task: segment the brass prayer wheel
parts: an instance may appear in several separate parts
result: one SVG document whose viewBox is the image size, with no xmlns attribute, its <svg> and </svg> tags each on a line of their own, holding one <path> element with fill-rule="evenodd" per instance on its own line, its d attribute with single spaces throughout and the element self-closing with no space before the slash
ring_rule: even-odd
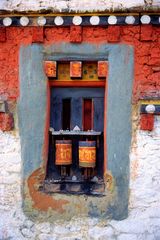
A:
<svg viewBox="0 0 160 240">
<path fill-rule="evenodd" d="M 96 141 L 79 141 L 79 166 L 81 167 L 90 168 L 94 168 L 96 164 Z"/>
<path fill-rule="evenodd" d="M 55 164 L 58 165 L 68 165 L 72 164 L 72 141 L 70 140 L 56 140 L 56 155 Z"/>
</svg>

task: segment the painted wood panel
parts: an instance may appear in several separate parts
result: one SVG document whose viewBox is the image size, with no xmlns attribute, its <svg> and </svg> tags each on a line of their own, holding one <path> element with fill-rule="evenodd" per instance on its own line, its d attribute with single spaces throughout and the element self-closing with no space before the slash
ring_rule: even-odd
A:
<svg viewBox="0 0 160 240">
<path fill-rule="evenodd" d="M 71 125 L 70 123 L 71 128 L 69 129 L 73 129 L 77 124 L 82 130 L 83 128 L 82 124 L 83 112 L 83 99 L 87 99 L 88 98 L 93 99 L 94 107 L 93 105 L 94 112 L 93 116 L 94 120 L 94 131 L 96 127 L 96 130 L 103 131 L 103 125 L 104 119 L 103 121 L 104 112 L 103 108 L 104 108 L 103 98 L 104 94 L 104 89 L 100 88 L 52 88 L 51 95 L 51 128 L 52 126 L 55 130 L 59 130 L 62 129 L 62 105 L 63 99 L 70 98 L 71 100 Z"/>
</svg>

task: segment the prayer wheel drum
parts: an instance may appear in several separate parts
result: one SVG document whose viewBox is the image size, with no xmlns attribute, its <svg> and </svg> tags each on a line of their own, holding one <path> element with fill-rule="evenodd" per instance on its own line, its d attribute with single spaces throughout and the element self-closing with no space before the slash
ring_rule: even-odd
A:
<svg viewBox="0 0 160 240">
<path fill-rule="evenodd" d="M 79 166 L 81 167 L 90 168 L 94 168 L 96 165 L 96 141 L 79 141 Z"/>
<path fill-rule="evenodd" d="M 56 155 L 55 164 L 58 165 L 68 165 L 72 164 L 72 141 L 70 140 L 56 140 Z"/>
</svg>

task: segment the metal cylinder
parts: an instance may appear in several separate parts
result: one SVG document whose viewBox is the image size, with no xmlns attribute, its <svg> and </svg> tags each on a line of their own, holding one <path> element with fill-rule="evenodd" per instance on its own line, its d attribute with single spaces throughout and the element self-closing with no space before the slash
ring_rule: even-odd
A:
<svg viewBox="0 0 160 240">
<path fill-rule="evenodd" d="M 70 140 L 56 140 L 56 155 L 55 164 L 58 165 L 68 165 L 72 164 L 72 141 Z"/>
<path fill-rule="evenodd" d="M 82 167 L 89 168 L 87 167 L 91 168 L 94 168 L 96 165 L 96 141 L 79 141 L 79 166 Z"/>
</svg>

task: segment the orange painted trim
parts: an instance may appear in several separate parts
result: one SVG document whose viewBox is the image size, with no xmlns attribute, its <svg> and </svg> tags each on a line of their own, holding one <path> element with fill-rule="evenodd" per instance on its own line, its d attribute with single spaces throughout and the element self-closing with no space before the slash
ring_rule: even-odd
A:
<svg viewBox="0 0 160 240">
<path fill-rule="evenodd" d="M 104 88 L 105 86 L 105 81 L 61 81 L 55 80 L 57 81 L 49 81 L 49 86 L 52 87 L 100 87 Z"/>
<path fill-rule="evenodd" d="M 104 105 L 104 175 L 105 173 L 106 172 L 108 167 L 107 166 L 107 160 L 108 162 L 107 157 L 107 108 L 108 92 L 108 82 L 107 80 L 109 79 L 106 79 L 105 84 L 105 90 Z"/>
<path fill-rule="evenodd" d="M 48 83 L 47 84 L 47 91 L 46 106 L 46 116 L 45 125 L 44 140 L 43 151 L 43 155 L 44 163 L 43 161 L 45 174 L 46 176 L 47 170 L 48 157 L 49 145 L 49 136 L 48 134 L 50 126 L 50 87 Z"/>
</svg>

